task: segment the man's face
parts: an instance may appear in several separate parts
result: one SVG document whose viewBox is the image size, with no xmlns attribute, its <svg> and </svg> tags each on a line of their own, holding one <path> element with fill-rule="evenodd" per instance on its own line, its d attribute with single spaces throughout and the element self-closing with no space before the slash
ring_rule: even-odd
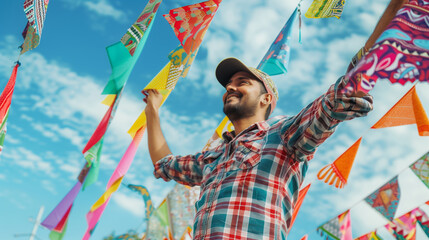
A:
<svg viewBox="0 0 429 240">
<path fill-rule="evenodd" d="M 224 104 L 223 110 L 230 120 L 232 121 L 249 117 L 254 116 L 259 105 L 261 99 L 261 95 L 263 86 L 261 82 L 257 80 L 250 74 L 246 72 L 238 72 L 231 77 L 230 82 L 226 86 L 226 92 L 223 96 L 223 100 Z"/>
</svg>

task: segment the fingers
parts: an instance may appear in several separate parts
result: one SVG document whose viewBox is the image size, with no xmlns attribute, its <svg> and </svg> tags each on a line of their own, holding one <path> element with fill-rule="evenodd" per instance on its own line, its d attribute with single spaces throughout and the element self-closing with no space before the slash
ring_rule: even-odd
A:
<svg viewBox="0 0 429 240">
<path fill-rule="evenodd" d="M 157 94 L 161 94 L 160 93 L 157 89 L 146 89 L 148 90 L 143 90 L 141 91 L 142 93 L 145 97 L 144 96 L 143 100 L 147 105 L 148 98 L 151 96 L 153 96 Z"/>
<path fill-rule="evenodd" d="M 145 90 L 140 91 L 142 92 L 142 93 L 145 97 L 144 96 L 143 100 L 147 105 L 147 99 L 149 95 L 149 93 Z"/>
</svg>

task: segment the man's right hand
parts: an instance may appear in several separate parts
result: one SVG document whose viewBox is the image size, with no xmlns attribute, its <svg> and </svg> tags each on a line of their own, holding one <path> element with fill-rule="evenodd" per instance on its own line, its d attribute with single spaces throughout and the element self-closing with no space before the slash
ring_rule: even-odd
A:
<svg viewBox="0 0 429 240">
<path fill-rule="evenodd" d="M 157 113 L 161 105 L 163 100 L 163 96 L 162 95 L 158 90 L 154 89 L 151 89 L 147 90 L 143 90 L 142 92 L 145 96 L 143 99 L 143 101 L 147 104 L 145 108 L 145 111 L 146 115 L 154 113 Z"/>
</svg>

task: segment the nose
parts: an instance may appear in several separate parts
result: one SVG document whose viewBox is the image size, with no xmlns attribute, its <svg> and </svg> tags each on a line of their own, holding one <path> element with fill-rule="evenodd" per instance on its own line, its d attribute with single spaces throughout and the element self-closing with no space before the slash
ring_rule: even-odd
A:
<svg viewBox="0 0 429 240">
<path fill-rule="evenodd" d="M 236 90 L 236 87 L 232 84 L 228 84 L 226 87 L 226 91 L 228 92 L 232 92 Z"/>
</svg>

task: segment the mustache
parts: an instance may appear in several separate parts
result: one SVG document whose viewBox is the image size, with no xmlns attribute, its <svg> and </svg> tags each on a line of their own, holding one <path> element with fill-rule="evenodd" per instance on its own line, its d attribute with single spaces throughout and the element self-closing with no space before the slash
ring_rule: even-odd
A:
<svg viewBox="0 0 429 240">
<path fill-rule="evenodd" d="M 231 96 L 235 96 L 239 98 L 243 97 L 242 96 L 242 94 L 238 92 L 231 92 L 226 95 L 224 103 L 226 103 L 227 99 Z"/>
</svg>

